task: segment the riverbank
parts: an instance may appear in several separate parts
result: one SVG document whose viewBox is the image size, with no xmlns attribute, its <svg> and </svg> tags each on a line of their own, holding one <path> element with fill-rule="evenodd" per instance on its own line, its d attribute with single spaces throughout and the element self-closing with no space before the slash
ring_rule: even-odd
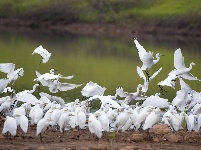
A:
<svg viewBox="0 0 201 150">
<path fill-rule="evenodd" d="M 169 27 L 161 25 L 156 25 L 148 24 L 146 25 L 141 23 L 129 24 L 123 24 L 101 23 L 63 23 L 62 21 L 58 21 L 57 23 L 50 21 L 46 21 L 24 20 L 18 19 L 14 18 L 16 19 L 0 19 L 0 27 L 3 28 L 19 28 L 24 29 L 22 28 L 37 29 L 44 29 L 61 31 L 73 33 L 77 34 L 92 35 L 114 36 L 121 35 L 129 36 L 133 36 L 133 35 L 137 36 L 141 34 L 163 35 L 167 36 L 171 35 L 172 36 L 201 36 L 201 30 L 186 28 L 185 27 L 171 26 Z"/>
</svg>

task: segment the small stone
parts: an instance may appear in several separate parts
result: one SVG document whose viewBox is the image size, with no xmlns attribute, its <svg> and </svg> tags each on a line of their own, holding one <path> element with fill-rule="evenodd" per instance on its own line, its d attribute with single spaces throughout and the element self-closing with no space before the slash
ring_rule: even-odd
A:
<svg viewBox="0 0 201 150">
<path fill-rule="evenodd" d="M 169 134 L 166 134 L 162 137 L 165 139 L 169 141 L 170 142 L 174 143 L 178 142 L 178 138 L 175 134 L 171 133 L 167 133 Z"/>
<path fill-rule="evenodd" d="M 161 141 L 160 140 L 158 137 L 153 137 L 152 141 L 157 143 Z"/>
<path fill-rule="evenodd" d="M 170 132 L 170 131 L 169 127 L 165 124 L 157 124 L 153 126 L 149 131 L 151 133 L 160 135 L 161 134 L 166 134 Z"/>
<path fill-rule="evenodd" d="M 143 141 L 143 134 L 132 134 L 130 140 L 135 142 L 139 142 Z"/>
</svg>

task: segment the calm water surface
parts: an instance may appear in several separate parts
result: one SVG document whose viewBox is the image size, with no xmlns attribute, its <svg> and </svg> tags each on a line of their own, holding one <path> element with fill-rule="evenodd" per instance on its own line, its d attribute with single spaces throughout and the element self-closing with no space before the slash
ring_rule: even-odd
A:
<svg viewBox="0 0 201 150">
<path fill-rule="evenodd" d="M 145 49 L 151 51 L 155 54 L 158 52 L 164 54 L 159 63 L 151 68 L 150 75 L 161 67 L 163 68 L 159 75 L 151 82 L 147 95 L 153 95 L 160 90 L 157 84 L 160 81 L 165 79 L 170 71 L 174 68 L 173 63 L 174 50 L 181 47 L 187 68 L 192 61 L 196 63 L 191 72 L 191 73 L 201 79 L 201 58 L 200 60 L 201 52 L 201 39 L 197 37 L 173 37 L 169 36 L 163 37 L 155 35 L 136 35 L 124 37 L 112 37 L 77 35 L 52 31 L 30 30 L 17 30 L 11 29 L 7 30 L 0 30 L 0 63 L 16 63 L 16 68 L 24 68 L 24 76 L 16 81 L 13 87 L 17 92 L 24 90 L 31 89 L 36 82 L 32 81 L 36 77 L 35 72 L 36 70 L 42 73 L 46 73 L 52 68 L 57 69 L 57 73 L 67 76 L 70 75 L 74 75 L 74 78 L 70 80 L 61 80 L 64 82 L 79 84 L 83 83 L 84 85 L 76 89 L 65 92 L 59 92 L 53 95 L 60 96 L 67 101 L 72 101 L 77 98 L 82 99 L 81 91 L 85 84 L 91 81 L 95 82 L 104 87 L 106 87 L 105 95 L 114 95 L 117 87 L 123 87 L 125 91 L 132 92 L 136 92 L 136 88 L 138 84 L 143 83 L 143 79 L 140 79 L 136 71 L 136 67 L 142 65 L 139 59 L 138 53 L 132 38 L 137 37 L 140 44 L 144 46 Z M 39 65 L 40 56 L 36 54 L 32 55 L 33 50 L 40 45 L 52 53 L 50 60 L 45 64 Z M 163 97 L 169 99 L 170 101 L 175 97 L 176 91 L 180 89 L 178 80 L 175 90 L 169 87 L 164 88 L 169 92 Z M 191 87 L 193 89 L 200 92 L 200 82 L 196 81 L 189 81 L 185 80 Z M 43 87 L 39 91 L 49 92 L 47 87 Z M 4 73 L 0 73 L 1 78 L 6 77 Z M 36 91 L 36 96 L 39 94 Z"/>
</svg>

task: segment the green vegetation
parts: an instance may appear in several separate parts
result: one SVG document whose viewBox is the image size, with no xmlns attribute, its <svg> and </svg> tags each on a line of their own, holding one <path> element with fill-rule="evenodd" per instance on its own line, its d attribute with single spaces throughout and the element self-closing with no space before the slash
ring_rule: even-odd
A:
<svg viewBox="0 0 201 150">
<path fill-rule="evenodd" d="M 173 0 L 169 1 L 165 0 L 107 0 L 96 0 L 98 1 L 90 0 L 56 0 L 58 1 L 50 0 L 42 0 L 44 1 L 36 0 L 0 0 L 0 18 L 15 17 L 23 17 L 36 18 L 40 20 L 46 20 L 72 22 L 96 22 L 111 23 L 127 22 L 131 23 L 137 20 L 150 19 L 168 19 L 171 17 L 186 17 L 189 19 L 193 17 L 201 15 L 201 5 L 199 0 Z"/>
</svg>

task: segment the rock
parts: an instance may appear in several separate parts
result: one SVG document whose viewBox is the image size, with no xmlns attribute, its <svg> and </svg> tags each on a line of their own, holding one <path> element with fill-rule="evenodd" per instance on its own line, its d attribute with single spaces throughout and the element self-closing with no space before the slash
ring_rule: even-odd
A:
<svg viewBox="0 0 201 150">
<path fill-rule="evenodd" d="M 178 142 L 178 137 L 173 133 L 167 133 L 169 134 L 165 134 L 163 137 L 163 139 L 168 140 L 170 142 L 174 143 Z"/>
<path fill-rule="evenodd" d="M 141 133 L 137 134 L 135 133 L 131 135 L 130 140 L 135 142 L 139 142 L 143 141 L 143 134 L 139 134 Z"/>
<path fill-rule="evenodd" d="M 188 142 L 189 143 L 193 143 L 197 141 L 196 139 L 199 138 L 197 135 L 191 134 L 186 134 L 184 137 L 184 141 Z"/>
<path fill-rule="evenodd" d="M 153 137 L 152 141 L 158 143 L 160 142 L 160 139 L 157 137 Z"/>
<path fill-rule="evenodd" d="M 170 129 L 169 128 L 166 124 L 157 124 L 153 126 L 149 131 L 151 133 L 160 135 L 161 134 L 165 134 L 169 133 Z"/>
</svg>

